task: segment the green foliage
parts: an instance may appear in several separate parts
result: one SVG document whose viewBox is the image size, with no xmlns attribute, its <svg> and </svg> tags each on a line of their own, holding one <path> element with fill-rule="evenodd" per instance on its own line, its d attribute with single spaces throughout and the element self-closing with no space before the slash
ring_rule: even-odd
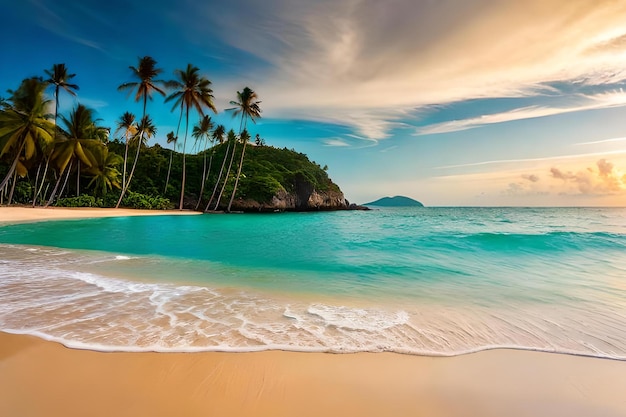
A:
<svg viewBox="0 0 626 417">
<path fill-rule="evenodd" d="M 174 207 L 169 199 L 157 196 L 146 195 L 129 191 L 122 201 L 122 206 L 127 208 L 157 210 L 168 210 Z M 91 195 L 83 194 L 77 197 L 60 198 L 55 205 L 58 207 L 97 207 L 101 208 L 108 207 L 114 207 L 119 196 L 113 195 L 102 198 L 97 198 Z"/>
<path fill-rule="evenodd" d="M 123 199 L 121 205 L 124 207 L 137 209 L 164 210 L 173 209 L 174 206 L 169 199 L 159 196 L 146 195 L 129 191 Z"/>
<path fill-rule="evenodd" d="M 279 192 L 325 191 L 340 190 L 328 177 L 326 169 L 311 161 L 303 153 L 267 146 L 257 133 L 254 146 L 248 142 L 250 138 L 245 129 L 238 139 L 233 131 L 230 143 L 224 142 L 225 129 L 222 125 L 210 131 L 210 119 L 206 117 L 206 127 L 202 132 L 199 150 L 196 155 L 186 155 L 163 148 L 159 145 L 147 146 L 148 137 L 156 132 L 149 126 L 139 126 L 130 113 L 124 114 L 117 127 L 124 140 L 109 140 L 110 129 L 98 126 L 91 110 L 80 104 L 66 115 L 58 114 L 61 123 L 56 125 L 47 119 L 58 116 L 46 113 L 49 101 L 45 93 L 47 87 L 54 87 L 55 98 L 61 88 L 71 94 L 79 87 L 68 82 L 73 77 L 62 64 L 55 64 L 53 70 L 45 72 L 50 78 L 46 83 L 40 78 L 28 78 L 5 100 L 0 100 L 0 202 L 8 204 L 9 192 L 13 189 L 13 203 L 31 204 L 36 190 L 38 204 L 52 200 L 59 207 L 115 207 L 121 194 L 122 172 L 126 172 L 127 191 L 120 204 L 125 207 L 152 209 L 174 208 L 170 201 L 179 201 L 179 195 L 184 207 L 205 207 L 215 190 L 224 190 L 220 204 L 239 198 L 267 203 Z M 158 86 L 172 87 L 167 83 L 154 79 L 161 71 L 150 57 L 143 57 L 138 68 L 130 67 L 137 80 L 121 85 L 120 89 L 135 92 L 135 99 L 143 102 L 145 111 L 146 100 L 154 93 L 165 94 Z M 255 119 L 261 115 L 254 92 L 246 87 L 232 104 L 236 106 L 234 110 L 243 117 L 240 124 L 245 128 L 247 118 Z M 210 82 L 202 78 L 204 105 L 213 110 Z M 232 151 L 235 140 L 243 140 L 247 145 L 244 159 L 242 142 L 238 142 L 234 155 L 225 155 L 229 143 Z M 226 156 L 226 167 L 232 161 L 226 184 L 224 174 L 216 185 Z M 196 68 L 189 65 L 188 74 L 181 71 L 195 86 Z M 216 146 L 205 150 L 209 132 Z M 126 154 L 126 140 L 129 144 L 126 163 L 122 155 Z M 183 96 L 174 94 L 170 99 L 177 100 Z M 185 100 L 174 102 L 177 109 Z M 172 132 L 167 143 L 174 141 Z M 171 173 L 168 178 L 171 157 Z M 145 135 L 139 139 L 138 132 Z"/>
<path fill-rule="evenodd" d="M 337 186 L 331 181 L 326 172 L 317 164 L 310 161 L 306 155 L 285 149 L 279 149 L 267 146 L 255 146 L 248 149 L 243 169 L 246 178 L 241 178 L 241 195 L 251 196 L 255 194 L 255 189 L 261 185 L 265 186 L 272 196 L 281 187 L 290 192 L 294 191 L 297 184 L 303 181 L 309 183 L 311 187 L 319 191 L 339 190 Z M 267 181 L 268 177 L 274 181 Z M 264 199 L 258 201 L 268 201 Z"/>
<path fill-rule="evenodd" d="M 93 195 L 82 194 L 77 197 L 70 197 L 58 199 L 55 204 L 55 206 L 60 207 L 103 207 L 103 203 L 102 199 L 96 199 Z"/>
<path fill-rule="evenodd" d="M 13 201 L 19 204 L 25 204 L 30 203 L 32 198 L 33 192 L 33 188 L 29 182 L 23 181 L 19 181 L 16 185 L 14 192 Z"/>
</svg>

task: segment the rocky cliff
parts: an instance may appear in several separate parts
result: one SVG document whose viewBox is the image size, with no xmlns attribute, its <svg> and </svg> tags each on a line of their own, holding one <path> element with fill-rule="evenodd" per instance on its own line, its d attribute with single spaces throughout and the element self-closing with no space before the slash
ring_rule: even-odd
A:
<svg viewBox="0 0 626 417">
<path fill-rule="evenodd" d="M 288 192 L 285 190 L 280 190 L 268 201 L 258 201 L 250 198 L 246 199 L 239 198 L 234 200 L 232 209 L 238 211 L 254 212 L 295 211 L 315 211 L 338 210 L 344 210 L 349 208 L 349 204 L 341 191 L 317 191 L 308 184 L 304 184 L 294 192 Z"/>
<path fill-rule="evenodd" d="M 253 212 L 263 211 L 267 212 L 280 211 L 310 211 L 343 210 L 351 207 L 339 187 L 329 178 L 326 167 L 322 168 L 319 164 L 310 161 L 306 155 L 287 149 L 281 149 L 265 146 L 249 146 L 242 172 L 242 177 L 231 210 Z M 216 156 L 218 160 L 221 149 L 217 148 Z"/>
</svg>

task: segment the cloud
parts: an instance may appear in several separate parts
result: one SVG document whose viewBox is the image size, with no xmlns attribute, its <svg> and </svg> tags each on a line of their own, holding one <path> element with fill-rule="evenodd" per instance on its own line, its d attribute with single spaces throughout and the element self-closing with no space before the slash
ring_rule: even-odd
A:
<svg viewBox="0 0 626 417">
<path fill-rule="evenodd" d="M 35 19 L 41 27 L 60 37 L 64 38 L 81 45 L 98 50 L 103 51 L 103 46 L 86 36 L 94 27 L 92 23 L 94 19 L 99 20 L 99 24 L 106 22 L 101 18 L 99 13 L 89 8 L 84 4 L 72 4 L 73 7 L 68 7 L 70 4 L 64 6 L 57 4 L 54 10 L 50 7 L 42 0 L 29 0 L 28 3 L 33 9 L 30 9 L 31 17 Z M 81 34 L 80 26 L 84 28 L 85 35 Z M 73 13 L 75 9 L 78 10 L 78 14 Z M 106 25 L 110 25 L 109 21 Z"/>
<path fill-rule="evenodd" d="M 263 70 L 251 69 L 251 74 L 263 85 L 265 110 L 277 115 L 299 109 L 313 118 L 323 116 L 351 126 L 370 138 L 384 139 L 392 126 L 379 123 L 390 119 L 388 115 L 377 118 L 378 129 L 372 129 L 363 115 L 458 101 L 475 98 L 533 96 L 540 85 L 553 82 L 581 82 L 590 85 L 616 83 L 626 79 L 626 74 L 622 70 L 626 52 L 626 3 L 589 0 L 529 0 L 525 2 L 474 0 L 460 2 L 417 0 L 397 0 L 382 3 L 376 0 L 279 0 L 263 4 L 250 0 L 240 0 L 209 5 L 197 4 L 203 26 L 214 26 L 213 34 L 224 42 L 256 56 L 268 64 Z M 486 119 L 492 123 L 556 114 L 565 110 L 530 107 Z M 482 124 L 474 120 L 460 126 L 466 128 Z"/>
<path fill-rule="evenodd" d="M 554 159 L 523 159 L 498 165 L 483 165 L 483 172 L 477 172 L 473 169 L 465 172 L 432 177 L 427 181 L 436 189 L 442 189 L 457 197 L 482 196 L 476 204 L 481 205 L 503 205 L 501 204 L 552 206 L 556 205 L 623 206 L 626 196 L 626 150 L 619 154 L 614 154 L 611 158 L 605 157 L 599 158 L 595 155 L 581 155 L 574 157 Z"/>
<path fill-rule="evenodd" d="M 601 140 L 586 142 L 578 143 L 574 145 L 580 146 L 587 145 L 594 145 L 607 143 L 622 142 L 626 141 L 626 137 L 621 137 L 617 138 L 614 138 Z"/>
<path fill-rule="evenodd" d="M 597 164 L 599 171 L 600 176 L 605 177 L 607 177 L 613 173 L 613 171 L 614 165 L 606 160 L 607 159 L 600 159 L 597 163 Z"/>
<path fill-rule="evenodd" d="M 550 170 L 550 174 L 554 178 L 562 181 L 564 185 L 574 183 L 581 194 L 596 195 L 614 194 L 626 191 L 626 182 L 624 182 L 625 176 L 616 170 L 614 164 L 605 159 L 601 159 L 596 162 L 596 168 L 590 167 L 576 171 L 564 171 L 553 166 Z"/>
<path fill-rule="evenodd" d="M 523 177 L 522 178 L 529 181 L 535 183 L 533 182 L 537 182 L 540 180 L 538 176 L 534 174 L 529 174 L 531 175 L 525 174 L 521 176 Z"/>
<path fill-rule="evenodd" d="M 338 147 L 347 147 L 351 146 L 350 144 L 339 138 L 335 138 L 331 139 L 328 139 L 324 140 L 324 142 L 325 146 Z"/>
<path fill-rule="evenodd" d="M 499 160 L 483 161 L 472 163 L 452 165 L 434 167 L 433 169 L 449 169 L 469 167 L 474 167 L 496 165 L 519 166 L 525 164 L 547 163 L 554 161 L 560 161 L 588 159 L 588 158 L 593 157 L 611 155 L 621 155 L 626 153 L 626 149 L 619 149 L 621 150 L 587 153 L 583 154 L 561 155 L 537 158 L 525 158 L 515 159 Z"/>
<path fill-rule="evenodd" d="M 419 135 L 447 133 L 475 128 L 486 125 L 508 122 L 512 121 L 536 118 L 595 109 L 606 108 L 626 105 L 626 93 L 621 90 L 602 93 L 586 96 L 581 96 L 575 97 L 576 101 L 583 102 L 586 104 L 577 104 L 566 107 L 531 106 L 515 109 L 509 111 L 483 115 L 479 117 L 451 121 L 434 124 L 418 128 L 414 134 Z"/>
</svg>

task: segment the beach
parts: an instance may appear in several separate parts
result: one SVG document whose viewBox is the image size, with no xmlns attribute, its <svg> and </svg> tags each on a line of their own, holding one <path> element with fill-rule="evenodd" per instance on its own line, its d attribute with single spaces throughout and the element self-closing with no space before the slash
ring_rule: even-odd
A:
<svg viewBox="0 0 626 417">
<path fill-rule="evenodd" d="M 307 416 L 483 416 L 544 416 L 617 417 L 626 415 L 626 400 L 622 394 L 626 383 L 626 362 L 525 351 L 497 350 L 448 358 L 424 357 L 386 353 L 334 354 L 271 351 L 247 353 L 106 353 L 71 349 L 29 336 L 4 334 L 0 335 L 0 415 L 7 416 L 153 416 Z"/>
<path fill-rule="evenodd" d="M 104 217 L 129 216 L 168 215 L 192 215 L 201 213 L 185 210 L 148 210 L 101 208 L 67 208 L 49 207 L 45 208 L 39 207 L 0 207 L 0 223 L 9 222 L 28 222 L 52 220 L 74 219 Z"/>
<path fill-rule="evenodd" d="M 611 417 L 626 416 L 626 399 L 623 394 L 626 383 L 626 361 L 572 355 L 509 349 L 496 349 L 448 357 L 369 352 L 337 354 L 268 350 L 260 352 L 103 352 L 86 349 L 74 349 L 29 335 L 0 333 L 0 416 L 188 416 L 380 416 L 495 416 L 596 416 Z M 0 223 L 95 217 L 181 213 L 103 209 L 42 209 L 1 207 Z"/>
</svg>

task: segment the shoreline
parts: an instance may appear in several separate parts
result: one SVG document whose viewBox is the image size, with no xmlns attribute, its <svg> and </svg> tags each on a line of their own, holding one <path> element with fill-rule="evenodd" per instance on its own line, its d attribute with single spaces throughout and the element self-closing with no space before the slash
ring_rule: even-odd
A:
<svg viewBox="0 0 626 417">
<path fill-rule="evenodd" d="M 616 417 L 626 415 L 626 403 L 622 390 L 626 383 L 626 362 L 548 353 L 511 350 L 492 350 L 454 357 L 427 357 L 389 353 L 330 354 L 275 351 L 240 353 L 218 352 L 186 353 L 161 353 L 103 352 L 71 349 L 59 344 L 34 337 L 0 332 L 0 415 L 60 416 L 163 416 L 182 415 L 189 417 L 213 415 L 228 416 L 346 416 L 436 416 L 526 417 L 563 415 Z"/>
<path fill-rule="evenodd" d="M 118 208 L 86 208 L 32 207 L 0 206 L 0 226 L 4 223 L 19 223 L 58 220 L 109 217 L 144 216 L 171 215 L 200 215 L 203 213 L 186 210 L 146 210 Z"/>
<path fill-rule="evenodd" d="M 131 352 L 69 348 L 59 343 L 35 336 L 0 331 L 0 416 L 81 417 L 85 415 L 107 417 L 232 416 L 282 417 L 326 415 L 330 416 L 519 417 L 553 416 L 590 417 L 626 417 L 626 400 L 623 396 L 623 388 L 626 384 L 626 361 L 571 354 L 504 348 L 493 348 L 452 356 L 425 356 L 397 353 L 322 353 L 269 350 L 254 352 Z M 0 207 L 0 225 L 23 222 L 119 216 L 154 215 L 192 215 L 200 212 L 131 210 L 127 209 Z"/>
</svg>

